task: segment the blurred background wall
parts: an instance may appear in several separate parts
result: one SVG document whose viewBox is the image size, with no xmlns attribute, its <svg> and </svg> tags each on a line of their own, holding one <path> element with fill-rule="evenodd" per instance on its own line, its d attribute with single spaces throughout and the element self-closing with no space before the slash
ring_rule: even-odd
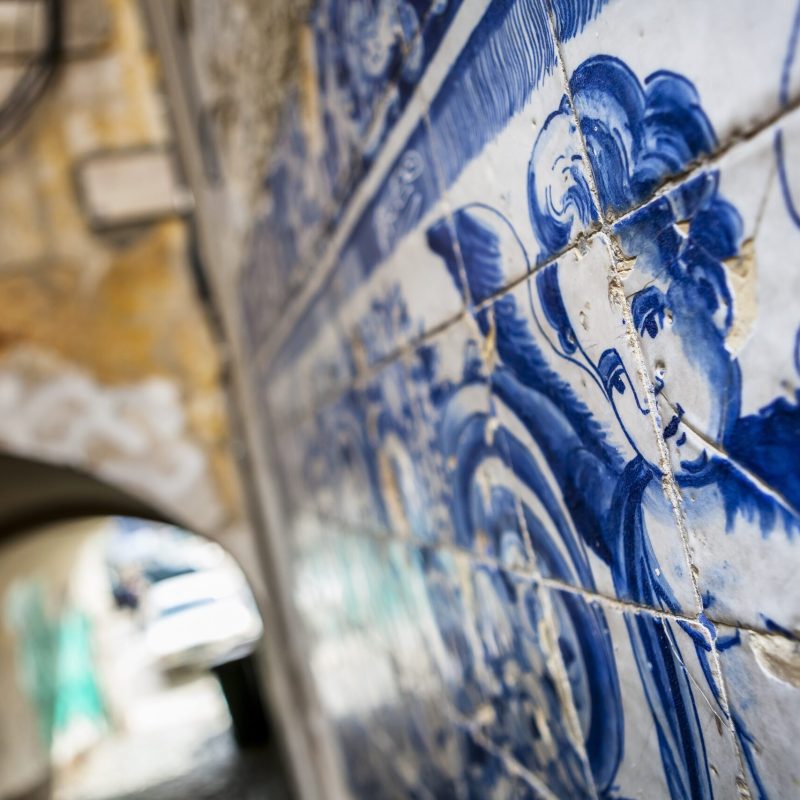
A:
<svg viewBox="0 0 800 800">
<path fill-rule="evenodd" d="M 263 614 L 268 615 L 275 601 L 266 588 L 256 519 L 247 507 L 247 457 L 231 405 L 228 347 L 197 240 L 192 192 L 188 185 L 146 9 L 136 0 L 1 0 L 0 15 L 0 448 L 8 457 L 0 467 L 5 489 L 0 537 L 14 540 L 51 521 L 97 514 L 129 513 L 172 522 L 219 542 L 242 564 Z M 42 732 L 20 681 L 20 640 L 8 619 L 3 626 L 3 678 L 9 715 L 3 717 L 2 796 L 10 796 L 42 781 L 48 766 L 49 733 Z M 49 612 L 62 601 L 70 572 L 76 567 L 81 536 L 56 529 L 52 546 L 18 544 L 44 571 L 36 579 L 42 607 Z M 266 630 L 271 642 L 260 662 L 270 688 L 282 660 L 281 622 Z M 3 552 L 5 590 L 31 567 L 10 550 Z M 36 597 L 19 605 L 18 629 L 24 631 Z M 280 691 L 279 701 L 290 709 L 296 702 L 290 689 Z M 41 624 L 58 624 L 50 614 Z"/>
<path fill-rule="evenodd" d="M 0 301 L 2 305 L 0 379 L 0 441 L 11 452 L 78 466 L 145 497 L 167 512 L 217 536 L 241 526 L 240 493 L 233 463 L 222 376 L 224 352 L 216 340 L 192 265 L 190 224 L 191 197 L 181 177 L 158 68 L 137 3 L 124 0 L 81 0 L 64 4 L 64 55 L 56 78 L 38 102 L 34 115 L 19 130 L 9 131 L 0 153 L 0 215 Z M 44 2 L 0 3 L 0 84 L 9 92 L 46 40 L 50 4 Z"/>
</svg>

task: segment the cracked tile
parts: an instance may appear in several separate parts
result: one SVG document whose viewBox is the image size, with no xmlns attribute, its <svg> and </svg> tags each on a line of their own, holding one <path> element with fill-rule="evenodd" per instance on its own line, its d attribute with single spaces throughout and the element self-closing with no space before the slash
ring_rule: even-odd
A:
<svg viewBox="0 0 800 800">
<path fill-rule="evenodd" d="M 683 503 L 698 583 L 709 616 L 762 629 L 770 620 L 790 629 L 800 625 L 800 598 L 794 577 L 800 553 L 800 491 L 795 468 L 800 416 L 800 386 L 797 344 L 800 338 L 800 312 L 786 298 L 800 296 L 800 272 L 790 267 L 800 244 L 800 230 L 788 208 L 800 186 L 774 146 L 780 135 L 791 141 L 800 135 L 800 113 L 795 113 L 615 225 L 614 231 L 629 268 L 623 280 L 649 372 L 655 383 L 662 429 Z"/>
</svg>

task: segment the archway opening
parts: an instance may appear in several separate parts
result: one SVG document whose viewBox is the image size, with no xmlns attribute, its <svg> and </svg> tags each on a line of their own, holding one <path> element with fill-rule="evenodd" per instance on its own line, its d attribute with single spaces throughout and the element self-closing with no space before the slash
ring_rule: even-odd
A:
<svg viewBox="0 0 800 800">
<path fill-rule="evenodd" d="M 231 555 L 217 543 L 172 524 L 157 511 L 84 474 L 12 458 L 15 473 L 27 488 L 38 475 L 38 491 L 14 494 L 12 478 L 0 491 L 0 690 L 5 701 L 0 709 L 0 799 L 109 800 L 143 798 L 287 797 L 288 788 L 279 752 L 274 742 L 258 673 L 263 623 L 246 576 Z M 11 468 L 9 460 L 0 456 L 0 475 Z M 11 492 L 14 500 L 5 504 L 3 495 Z"/>
</svg>

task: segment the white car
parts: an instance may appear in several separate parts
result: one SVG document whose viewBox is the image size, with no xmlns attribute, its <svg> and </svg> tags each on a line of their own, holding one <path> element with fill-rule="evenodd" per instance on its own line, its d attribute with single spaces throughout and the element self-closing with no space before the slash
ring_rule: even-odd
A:
<svg viewBox="0 0 800 800">
<path fill-rule="evenodd" d="M 262 633 L 262 622 L 244 577 L 229 569 L 216 569 L 189 573 L 157 582 L 146 590 L 141 607 L 144 621 L 146 645 L 161 668 L 165 670 L 184 668 L 205 668 L 224 661 L 227 657 L 249 652 L 254 648 Z"/>
</svg>

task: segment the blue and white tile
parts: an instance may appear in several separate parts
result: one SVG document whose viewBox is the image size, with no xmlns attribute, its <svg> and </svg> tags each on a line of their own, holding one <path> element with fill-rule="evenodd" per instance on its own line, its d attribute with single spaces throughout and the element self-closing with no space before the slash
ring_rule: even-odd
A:
<svg viewBox="0 0 800 800">
<path fill-rule="evenodd" d="M 338 319 L 335 302 L 329 295 L 322 291 L 316 293 L 295 320 L 290 332 L 272 359 L 265 362 L 263 352 L 254 367 L 261 376 L 262 396 L 268 405 L 274 424 L 282 424 L 310 415 L 316 409 L 329 402 L 351 385 L 355 375 L 350 348 Z"/>
<path fill-rule="evenodd" d="M 331 531 L 333 535 L 312 553 L 301 571 L 304 579 L 298 601 L 312 641 L 311 668 L 320 687 L 321 699 L 339 735 L 339 742 L 348 770 L 360 784 L 381 786 L 386 780 L 401 796 L 426 797 L 437 787 L 444 792 L 461 785 L 465 768 L 465 734 L 457 729 L 445 712 L 441 685 L 429 646 L 431 628 L 436 629 L 424 581 L 423 563 L 419 551 L 402 543 L 380 542 L 369 537 Z M 360 752 L 366 735 L 370 740 L 369 747 Z M 365 764 L 363 759 L 371 752 L 370 760 Z"/>
<path fill-rule="evenodd" d="M 413 0 L 405 3 L 404 13 L 409 21 L 406 28 L 407 54 L 398 81 L 398 88 L 401 102 L 415 90 L 430 63 L 439 50 L 440 45 L 454 20 L 463 0 Z"/>
<path fill-rule="evenodd" d="M 408 357 L 404 355 L 380 370 L 367 381 L 364 390 L 364 399 L 366 411 L 366 433 L 375 465 L 376 489 L 385 502 L 385 527 L 396 534 L 410 536 L 421 541 L 443 540 L 437 521 L 437 501 L 441 492 L 436 473 L 431 475 L 430 465 L 432 453 L 429 438 L 418 416 L 417 407 L 427 385 L 414 380 L 412 366 Z"/>
<path fill-rule="evenodd" d="M 571 113 L 557 113 L 568 107 L 545 4 L 476 3 L 465 6 L 457 21 L 476 25 L 467 39 L 457 36 L 463 25 L 444 41 L 419 90 L 430 99 L 427 113 L 435 162 L 460 238 L 472 231 L 459 230 L 468 220 L 478 224 L 483 213 L 493 226 L 496 216 L 509 221 L 509 234 L 522 240 L 528 259 L 508 267 L 509 280 L 521 277 L 535 264 L 566 248 L 577 235 L 593 226 L 596 218 L 580 156 L 580 140 Z M 562 136 L 574 142 L 574 153 L 556 163 L 552 147 Z M 434 235 L 446 237 L 449 230 L 445 227 Z M 466 218 L 458 212 L 465 207 L 472 212 Z M 486 298 L 476 292 L 475 302 Z"/>
<path fill-rule="evenodd" d="M 465 321 L 459 321 L 377 372 L 367 385 L 365 392 L 369 413 L 368 426 L 381 482 L 380 494 L 384 498 L 390 526 L 393 530 L 407 533 L 422 542 L 455 543 L 466 546 L 453 535 L 460 509 L 456 501 L 458 477 L 451 473 L 452 453 L 448 448 L 453 436 L 450 421 L 457 409 L 459 421 L 462 410 L 471 419 L 485 420 L 488 413 L 488 373 L 480 352 L 477 331 Z"/>
<path fill-rule="evenodd" d="M 323 132 L 322 165 L 337 198 L 348 192 L 348 184 L 359 173 L 355 170 L 367 132 L 402 65 L 407 47 L 404 20 L 407 15 L 401 15 L 402 4 L 389 0 L 322 0 L 314 11 L 311 22 L 314 38 L 320 121 L 320 127 Z"/>
<path fill-rule="evenodd" d="M 480 452 L 480 457 L 473 460 L 460 459 L 453 469 L 453 477 L 460 480 L 452 486 L 455 539 L 458 544 L 468 548 L 480 558 L 493 560 L 503 567 L 530 572 L 532 555 L 523 514 L 521 498 L 525 488 L 513 470 L 503 438 L 494 436 L 495 418 L 491 415 L 484 420 L 471 423 L 474 430 L 474 445 Z M 470 476 L 469 482 L 464 481 L 463 474 L 469 470 Z"/>
<path fill-rule="evenodd" d="M 800 114 L 795 112 L 725 155 L 715 167 L 706 169 L 614 226 L 627 267 L 624 285 L 647 365 L 655 383 L 662 428 L 677 483 L 682 490 L 692 553 L 708 615 L 713 618 L 763 629 L 770 620 L 786 628 L 800 629 L 800 591 L 794 576 L 800 563 L 800 476 L 796 458 L 800 425 L 800 364 L 797 356 L 800 316 L 795 304 L 785 300 L 800 295 L 800 270 L 791 268 L 800 250 L 800 220 L 793 216 L 793 197 L 800 194 L 800 177 L 775 142 L 799 140 Z"/>
<path fill-rule="evenodd" d="M 319 505 L 314 490 L 316 482 L 313 470 L 310 466 L 309 453 L 318 436 L 316 424 L 313 419 L 307 418 L 290 425 L 271 425 L 263 434 L 270 439 L 265 445 L 274 473 L 274 480 L 278 488 L 284 517 L 287 527 L 287 540 L 291 547 L 304 547 L 303 543 L 316 540 L 321 529 L 318 523 Z"/>
<path fill-rule="evenodd" d="M 467 789 L 464 796 L 472 800 L 535 800 L 547 796 L 542 792 L 540 784 L 533 785 L 514 765 L 472 739 L 465 751 L 465 781 Z"/>
<path fill-rule="evenodd" d="M 604 212 L 620 213 L 644 201 L 664 180 L 685 170 L 687 166 L 731 143 L 736 136 L 752 132 L 768 122 L 800 94 L 800 71 L 794 51 L 797 44 L 798 4 L 793 0 L 771 3 L 768 10 L 746 0 L 713 0 L 699 4 L 686 0 L 657 0 L 643 6 L 635 0 L 613 0 L 607 3 L 592 3 L 600 12 L 578 34 L 561 45 L 566 73 L 593 165 L 598 168 L 597 183 Z"/>
<path fill-rule="evenodd" d="M 556 652 L 554 640 L 545 618 L 546 609 L 534 586 L 528 580 L 489 565 L 472 563 L 463 555 L 431 554 L 427 562 L 429 591 L 433 612 L 439 626 L 444 655 L 442 671 L 456 714 L 497 752 L 503 752 L 556 797 L 593 797 L 594 791 L 574 713 L 570 708 L 570 692 Z"/>
<path fill-rule="evenodd" d="M 497 406 L 491 395 L 491 376 L 494 366 L 492 347 L 471 316 L 448 329 L 417 350 L 416 360 L 426 373 L 434 376 L 428 398 L 420 410 L 420 417 L 425 420 L 436 455 L 436 464 L 443 488 L 443 501 L 448 513 L 454 544 L 481 559 L 488 559 L 508 568 L 526 569 L 530 567 L 531 552 L 523 520 L 520 499 L 524 486 L 512 467 L 505 437 L 496 433 L 501 429 Z"/>
<path fill-rule="evenodd" d="M 598 796 L 631 797 L 737 797 L 737 783 L 741 778 L 741 766 L 733 733 L 722 699 L 719 674 L 714 666 L 711 633 L 697 623 L 656 616 L 645 610 L 629 610 L 589 600 L 580 595 L 563 591 L 551 593 L 559 630 L 558 641 L 568 673 Z"/>
<path fill-rule="evenodd" d="M 423 551 L 403 543 L 393 542 L 388 545 L 389 557 L 386 570 L 375 581 L 375 596 L 378 602 L 373 643 L 376 648 L 390 653 L 401 697 L 395 709 L 387 711 L 394 718 L 391 724 L 377 724 L 375 729 L 388 758 L 393 759 L 402 775 L 404 785 L 412 792 L 426 789 L 435 796 L 459 786 L 464 770 L 464 734 L 456 727 L 444 701 L 445 695 L 435 653 L 431 646 L 439 634 L 425 583 Z"/>
<path fill-rule="evenodd" d="M 372 366 L 423 334 L 455 319 L 464 308 L 464 298 L 461 291 L 438 266 L 438 258 L 429 245 L 428 227 L 445 215 L 426 128 L 420 119 L 351 229 L 336 261 L 334 279 L 335 293 L 341 304 L 340 317 L 359 361 L 366 367 Z"/>
<path fill-rule="evenodd" d="M 320 136 L 319 123 L 304 107 L 304 96 L 294 90 L 289 94 L 283 109 L 283 114 L 264 183 L 265 196 L 262 200 L 263 207 L 257 210 L 258 223 L 269 231 L 270 249 L 263 256 L 275 265 L 276 276 L 288 287 L 297 286 L 301 272 L 308 267 L 324 228 L 331 199 L 331 187 L 322 170 L 308 168 L 319 159 L 316 143 Z"/>
<path fill-rule="evenodd" d="M 413 0 L 397 3 L 396 13 L 402 30 L 403 48 L 402 64 L 396 76 L 376 104 L 371 121 L 363 136 L 360 156 L 361 164 L 355 166 L 353 176 L 357 181 L 359 172 L 368 169 L 377 159 L 398 119 L 412 102 L 417 99 L 416 90 L 461 4 L 461 0 Z"/>
<path fill-rule="evenodd" d="M 350 389 L 337 399 L 318 410 L 314 415 L 314 438 L 307 443 L 306 466 L 309 487 L 314 496 L 314 503 L 325 516 L 367 532 L 385 534 L 388 530 L 386 503 L 386 494 L 381 491 L 379 469 L 368 433 L 366 404 L 362 391 Z"/>
<path fill-rule="evenodd" d="M 460 458 L 489 459 L 499 447 L 512 482 L 506 489 L 520 499 L 542 575 L 614 597 L 675 611 L 696 611 L 696 599 L 682 540 L 661 486 L 660 453 L 648 404 L 638 376 L 638 364 L 628 344 L 622 308 L 611 291 L 612 268 L 609 250 L 603 237 L 598 234 L 473 315 L 492 363 L 491 392 L 495 424 L 481 451 L 450 446 L 457 466 Z M 505 285 L 505 264 L 512 263 L 522 247 L 517 241 L 507 240 L 512 250 L 480 248 L 481 257 L 473 258 L 474 247 L 461 247 L 466 281 L 500 288 Z M 442 260 L 451 271 L 455 258 L 445 252 Z M 457 433 L 462 429 L 451 423 L 451 430 Z"/>
<path fill-rule="evenodd" d="M 454 230 L 464 258 L 492 260 L 500 249 L 506 254 L 504 277 L 506 284 L 516 282 L 541 264 L 561 253 L 598 225 L 598 215 L 590 192 L 580 138 L 560 72 L 553 68 L 542 72 L 529 94 L 499 130 L 487 129 L 482 149 L 459 163 L 462 133 L 452 122 L 469 115 L 471 104 L 475 104 L 474 87 L 454 94 L 445 107 L 441 119 L 431 116 L 437 160 L 445 176 L 456 178 L 445 192 L 451 212 L 450 227 L 440 231 L 433 227 L 430 236 L 433 243 L 446 238 L 449 231 Z M 480 303 L 500 288 L 490 283 L 475 282 L 470 285 L 472 303 Z M 495 80 L 501 83 L 513 79 L 502 70 L 513 71 L 516 65 L 510 60 L 498 63 Z M 473 138 L 483 137 L 482 122 L 475 120 Z"/>
<path fill-rule="evenodd" d="M 800 785 L 800 761 L 796 755 L 800 734 L 800 646 L 798 640 L 775 634 L 762 634 L 720 626 L 717 646 L 729 704 L 746 767 L 751 796 L 761 798 L 779 798 L 796 796 Z"/>
<path fill-rule="evenodd" d="M 298 532 L 307 512 L 313 518 L 309 530 L 301 529 L 313 536 L 318 532 L 317 518 L 335 520 L 346 525 L 375 532 L 385 531 L 385 516 L 383 498 L 376 494 L 377 481 L 372 453 L 367 437 L 366 416 L 363 398 L 359 392 L 351 389 L 311 414 L 291 423 L 272 422 L 269 433 L 273 441 L 272 454 L 282 478 L 280 489 L 290 511 L 290 529 L 286 535 L 293 536 Z"/>
</svg>

